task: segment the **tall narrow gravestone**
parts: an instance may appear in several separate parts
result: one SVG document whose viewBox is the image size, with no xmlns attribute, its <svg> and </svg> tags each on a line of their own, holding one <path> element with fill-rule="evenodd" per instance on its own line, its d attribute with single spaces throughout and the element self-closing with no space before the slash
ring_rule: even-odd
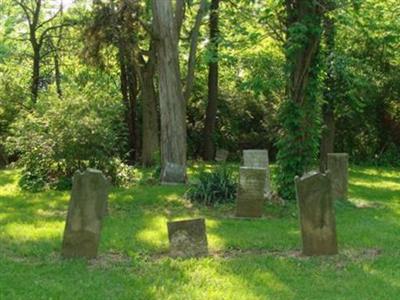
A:
<svg viewBox="0 0 400 300">
<path fill-rule="evenodd" d="M 238 193 L 237 197 L 236 212 L 236 217 L 247 217 L 252 218 L 257 217 L 261 217 L 263 212 L 264 196 L 264 189 L 266 177 L 267 172 L 265 168 L 240 167 Z"/>
<path fill-rule="evenodd" d="M 333 200 L 346 200 L 348 195 L 348 161 L 349 157 L 347 153 L 329 153 L 327 159 L 327 163 L 328 169 L 331 174 L 331 180 Z"/>
<path fill-rule="evenodd" d="M 311 172 L 300 178 L 296 176 L 295 181 L 297 198 L 299 209 L 301 233 L 302 234 L 303 254 L 308 256 L 317 255 L 330 255 L 337 254 L 336 223 L 332 196 L 331 192 L 330 173 L 323 174 L 316 172 Z"/>
<path fill-rule="evenodd" d="M 265 196 L 269 196 L 271 192 L 270 174 L 269 167 L 269 163 L 268 150 L 256 150 L 250 149 L 252 150 L 243 150 L 243 165 L 246 167 L 258 168 L 262 168 L 266 170 L 266 176 L 264 188 L 264 192 Z"/>
<path fill-rule="evenodd" d="M 194 219 L 192 220 L 188 220 L 169 222 L 167 224 L 168 230 L 168 234 L 170 245 L 170 255 L 173 257 L 180 257 L 184 258 L 195 257 L 208 256 L 208 246 L 206 232 L 205 219 Z"/>
<path fill-rule="evenodd" d="M 104 176 L 101 171 L 93 169 L 87 169 L 84 173 L 77 171 L 74 175 L 71 196 L 66 223 L 62 248 L 62 256 L 66 258 L 78 257 L 93 258 L 97 256 L 97 252 L 100 239 L 102 220 L 105 215 L 110 184 Z"/>
</svg>

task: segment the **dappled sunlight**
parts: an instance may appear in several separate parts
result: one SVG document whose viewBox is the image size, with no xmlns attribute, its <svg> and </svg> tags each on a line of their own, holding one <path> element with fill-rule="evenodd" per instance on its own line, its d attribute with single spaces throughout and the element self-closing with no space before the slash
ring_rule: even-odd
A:
<svg viewBox="0 0 400 300">
<path fill-rule="evenodd" d="M 64 221 L 38 221 L 33 224 L 21 223 L 16 223 L 14 222 L 3 225 L 0 231 L 0 237 L 4 239 L 5 238 L 9 238 L 15 241 L 35 241 L 43 239 L 50 239 L 60 237 L 64 229 L 65 223 Z"/>
<path fill-rule="evenodd" d="M 136 232 L 134 238 L 141 242 L 159 249 L 165 249 L 168 243 L 167 230 L 167 218 L 163 216 L 150 217 L 146 222 L 146 228 L 141 229 Z"/>
</svg>

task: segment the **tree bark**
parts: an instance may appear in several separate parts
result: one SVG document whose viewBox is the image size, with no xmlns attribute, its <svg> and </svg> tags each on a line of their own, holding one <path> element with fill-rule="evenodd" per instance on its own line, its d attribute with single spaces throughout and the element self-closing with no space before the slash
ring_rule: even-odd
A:
<svg viewBox="0 0 400 300">
<path fill-rule="evenodd" d="M 218 24 L 219 20 L 219 0 L 212 0 L 210 10 L 210 20 L 209 24 L 210 36 L 210 47 L 213 57 L 209 63 L 208 86 L 208 100 L 207 105 L 204 131 L 203 154 L 203 160 L 209 161 L 214 159 L 215 151 L 214 138 L 218 101 L 218 89 L 219 78 L 218 55 L 219 33 L 219 28 Z"/>
<path fill-rule="evenodd" d="M 323 173 L 327 168 L 327 155 L 334 152 L 335 124 L 334 107 L 334 103 L 336 95 L 335 91 L 336 89 L 335 70 L 334 72 L 335 64 L 335 24 L 333 19 L 329 15 L 325 15 L 323 20 L 325 43 L 326 41 L 325 62 L 327 69 L 327 77 L 324 84 L 324 98 L 325 102 L 322 107 L 323 125 L 321 142 L 320 147 L 320 169 Z M 333 10 L 335 8 L 334 1 L 331 1 L 327 4 L 330 5 L 329 10 Z"/>
<path fill-rule="evenodd" d="M 125 122 L 127 127 L 128 133 L 128 140 L 129 152 L 128 159 L 130 163 L 134 163 L 136 158 L 135 137 L 135 120 L 133 117 L 131 103 L 130 86 L 128 74 L 129 70 L 128 69 L 126 58 L 126 53 L 122 40 L 119 47 L 119 57 L 120 79 L 120 86 L 124 108 Z"/>
<path fill-rule="evenodd" d="M 41 58 L 40 51 L 41 50 L 39 46 L 34 46 L 33 49 L 33 56 L 32 69 L 31 90 L 31 99 L 33 103 L 36 103 L 37 101 L 39 91 L 40 81 L 40 62 Z"/>
<path fill-rule="evenodd" d="M 161 117 L 161 160 L 162 164 L 161 183 L 181 183 L 186 182 L 186 152 L 187 148 L 186 139 L 186 106 L 183 95 L 180 78 L 177 28 L 173 13 L 171 0 L 153 0 L 153 13 L 156 31 L 155 33 L 159 41 L 157 45 L 159 84 L 160 113 Z M 175 165 L 178 173 L 171 177 L 165 168 L 171 164 Z"/>
<path fill-rule="evenodd" d="M 198 40 L 201 23 L 205 14 L 207 10 L 207 6 L 208 0 L 201 0 L 198 12 L 195 19 L 195 23 L 192 30 L 191 34 L 190 49 L 188 63 L 188 68 L 184 93 L 184 97 L 186 102 L 188 101 L 192 93 L 194 81 L 195 67 Z"/>
<path fill-rule="evenodd" d="M 143 166 L 153 166 L 157 161 L 157 157 L 160 153 L 159 134 L 159 117 L 157 109 L 156 91 L 154 87 L 155 65 L 155 51 L 154 46 L 151 46 L 149 59 L 146 64 L 143 60 L 142 75 L 142 101 L 143 105 L 142 118 L 142 125 L 143 129 L 142 134 L 142 154 L 141 158 Z"/>
</svg>

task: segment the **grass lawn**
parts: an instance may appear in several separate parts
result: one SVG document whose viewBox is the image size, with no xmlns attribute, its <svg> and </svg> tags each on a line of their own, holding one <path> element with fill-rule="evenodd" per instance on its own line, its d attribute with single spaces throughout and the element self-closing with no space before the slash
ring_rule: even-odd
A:
<svg viewBox="0 0 400 300">
<path fill-rule="evenodd" d="M 298 255 L 300 240 L 296 206 L 292 205 L 284 209 L 266 205 L 265 210 L 266 217 L 259 220 L 235 220 L 230 217 L 235 206 L 227 205 L 211 209 L 193 206 L 182 197 L 186 188 L 144 185 L 138 185 L 130 189 L 114 189 L 110 197 L 110 214 L 104 223 L 98 259 L 93 261 L 75 260 L 62 260 L 59 255 L 69 197 L 68 193 L 51 191 L 33 194 L 19 191 L 17 184 L 19 173 L 14 170 L 0 171 L 0 299 L 236 299 L 400 299 L 400 171 L 386 169 L 352 167 L 350 174 L 350 202 L 336 204 L 337 226 L 340 254 L 333 257 L 305 258 Z M 167 257 L 168 244 L 166 226 L 167 219 L 194 217 L 206 216 L 209 244 L 211 255 L 207 259 L 173 260 Z M 196 169 L 192 167 L 191 172 L 196 174 Z"/>
</svg>

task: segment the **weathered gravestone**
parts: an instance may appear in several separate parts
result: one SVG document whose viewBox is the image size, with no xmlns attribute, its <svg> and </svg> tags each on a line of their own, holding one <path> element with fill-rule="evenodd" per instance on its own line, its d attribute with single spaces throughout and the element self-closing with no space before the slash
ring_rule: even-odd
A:
<svg viewBox="0 0 400 300">
<path fill-rule="evenodd" d="M 249 167 L 260 168 L 264 168 L 266 171 L 266 178 L 265 182 L 264 189 L 265 196 L 269 197 L 271 193 L 270 173 L 269 168 L 269 161 L 268 150 L 256 150 L 250 149 L 248 150 L 243 150 L 243 162 L 244 166 Z"/>
<path fill-rule="evenodd" d="M 236 213 L 236 217 L 247 217 L 252 218 L 257 217 L 261 217 L 263 212 L 264 196 L 264 189 L 266 177 L 267 172 L 265 168 L 240 167 L 238 192 L 237 196 Z"/>
<path fill-rule="evenodd" d="M 168 230 L 168 234 L 170 245 L 170 256 L 175 257 L 180 257 L 184 258 L 195 257 L 208 256 L 208 246 L 206 233 L 205 220 L 203 219 L 194 219 L 192 220 L 188 220 L 169 222 L 167 224 Z"/>
<path fill-rule="evenodd" d="M 333 200 L 346 200 L 348 193 L 348 161 L 349 157 L 347 153 L 329 153 L 327 159 L 327 165 L 331 175 L 331 186 L 332 190 Z"/>
<path fill-rule="evenodd" d="M 62 248 L 62 256 L 66 258 L 78 257 L 93 258 L 97 256 L 97 252 L 100 239 L 102 220 L 105 215 L 107 206 L 108 194 L 110 184 L 104 176 L 101 171 L 93 169 L 87 169 L 84 173 L 77 171 L 74 175 L 71 196 L 66 223 Z"/>
<path fill-rule="evenodd" d="M 336 224 L 335 219 L 335 215 L 331 190 L 330 176 L 329 172 L 323 174 L 316 172 L 311 172 L 301 177 L 295 177 L 296 192 L 299 209 L 301 230 L 303 247 L 303 254 L 308 256 L 317 255 L 330 255 L 337 254 Z"/>
<path fill-rule="evenodd" d="M 180 184 L 185 184 L 187 179 L 186 174 L 186 166 L 169 162 L 166 162 L 166 163 L 162 171 L 161 178 L 161 184 L 169 185 Z"/>
<path fill-rule="evenodd" d="M 215 161 L 220 162 L 225 162 L 227 160 L 229 153 L 230 152 L 224 149 L 217 149 L 215 157 Z"/>
</svg>

